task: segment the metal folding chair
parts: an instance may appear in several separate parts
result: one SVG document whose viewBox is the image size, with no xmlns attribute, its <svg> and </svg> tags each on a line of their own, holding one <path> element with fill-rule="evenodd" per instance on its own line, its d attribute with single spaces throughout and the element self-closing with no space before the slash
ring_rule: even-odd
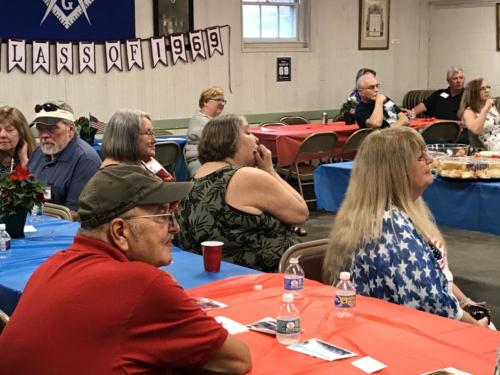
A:
<svg viewBox="0 0 500 375">
<path fill-rule="evenodd" d="M 288 125 L 297 125 L 306 124 L 310 123 L 310 121 L 300 116 L 287 116 L 280 118 L 280 120 L 279 121 L 284 123 Z"/>
<path fill-rule="evenodd" d="M 442 121 L 433 123 L 423 130 L 421 134 L 427 144 L 440 143 L 455 143 L 460 133 L 461 129 L 459 124 L 455 122 Z"/>
<path fill-rule="evenodd" d="M 165 141 L 167 142 L 159 142 L 155 144 L 156 155 L 155 157 L 161 165 L 165 167 L 170 174 L 175 177 L 175 171 L 176 163 L 177 159 L 181 153 L 181 149 L 177 143 L 173 142 Z"/>
<path fill-rule="evenodd" d="M 328 246 L 328 239 L 321 239 L 297 244 L 292 246 L 283 253 L 280 259 L 278 271 L 279 273 L 283 273 L 285 271 L 291 257 L 295 257 L 299 258 L 299 263 L 303 269 L 306 278 L 322 282 L 322 268 L 323 262 Z"/>
</svg>

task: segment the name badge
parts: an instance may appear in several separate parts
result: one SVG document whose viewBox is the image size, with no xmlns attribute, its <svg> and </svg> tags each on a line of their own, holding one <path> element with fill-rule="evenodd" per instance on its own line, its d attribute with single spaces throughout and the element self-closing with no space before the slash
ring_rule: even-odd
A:
<svg viewBox="0 0 500 375">
<path fill-rule="evenodd" d="M 44 199 L 48 201 L 51 200 L 51 187 L 49 186 L 47 186 L 44 191 L 44 195 L 43 193 Z"/>
<path fill-rule="evenodd" d="M 392 108 L 394 106 L 394 102 L 393 104 L 392 100 L 388 100 L 388 101 L 384 103 L 384 106 L 388 109 Z"/>
<path fill-rule="evenodd" d="M 445 92 L 443 92 L 439 95 L 445 99 L 449 97 L 449 94 Z"/>
</svg>

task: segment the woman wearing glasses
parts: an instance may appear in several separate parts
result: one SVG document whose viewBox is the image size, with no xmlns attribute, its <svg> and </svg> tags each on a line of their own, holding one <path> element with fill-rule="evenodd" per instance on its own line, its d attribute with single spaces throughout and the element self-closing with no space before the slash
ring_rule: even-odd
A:
<svg viewBox="0 0 500 375">
<path fill-rule="evenodd" d="M 471 81 L 466 86 L 462 97 L 458 115 L 461 117 L 464 124 L 472 133 L 478 135 L 480 139 L 490 151 L 500 151 L 500 115 L 495 105 L 495 101 L 490 95 L 490 87 L 482 77 Z"/>
<path fill-rule="evenodd" d="M 11 171 L 16 165 L 27 166 L 29 155 L 32 153 L 36 146 L 35 140 L 28 127 L 27 121 L 24 115 L 16 108 L 8 106 L 2 106 L 0 109 L 0 174 Z"/>
<path fill-rule="evenodd" d="M 421 196 L 423 192 L 432 182 L 431 166 L 432 160 L 426 153 L 426 145 L 420 134 L 411 128 L 389 128 L 371 133 L 363 142 L 358 152 L 344 201 L 335 219 L 330 238 L 330 244 L 323 264 L 324 282 L 334 282 L 341 271 L 350 270 L 357 293 L 381 299 L 443 316 L 486 326 L 487 320 L 475 321 L 460 305 L 472 302 L 447 278 L 452 276 L 448 269 L 444 246 L 434 247 L 434 242 L 444 243 L 443 238 Z"/>
<path fill-rule="evenodd" d="M 155 156 L 155 139 L 152 122 L 150 115 L 140 110 L 128 109 L 122 109 L 112 115 L 105 129 L 102 142 L 101 153 L 104 160 L 101 167 L 105 167 L 114 164 L 141 164 L 141 162 L 147 162 Z"/>
<path fill-rule="evenodd" d="M 189 123 L 187 134 L 187 142 L 184 150 L 190 179 L 192 178 L 200 166 L 201 165 L 198 159 L 198 146 L 203 129 L 210 119 L 214 118 L 220 115 L 224 109 L 226 102 L 224 95 L 224 91 L 218 87 L 209 87 L 202 91 L 199 100 L 199 110 L 195 112 Z"/>
</svg>

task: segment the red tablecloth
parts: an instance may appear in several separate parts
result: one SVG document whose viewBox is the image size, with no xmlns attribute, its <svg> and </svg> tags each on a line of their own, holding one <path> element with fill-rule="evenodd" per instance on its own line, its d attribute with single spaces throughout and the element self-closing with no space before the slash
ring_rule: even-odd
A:
<svg viewBox="0 0 500 375">
<path fill-rule="evenodd" d="M 492 374 L 495 366 L 496 349 L 500 344 L 500 332 L 494 331 L 419 311 L 372 298 L 358 296 L 353 318 L 341 319 L 337 318 L 332 307 L 333 288 L 310 280 L 306 280 L 304 296 L 297 304 L 301 312 L 301 323 L 304 330 L 301 339 L 318 338 L 359 353 L 356 357 L 329 362 L 291 351 L 277 342 L 273 337 L 255 332 L 242 333 L 237 336 L 251 348 L 253 364 L 252 374 L 357 374 L 364 374 L 349 363 L 364 356 L 370 356 L 388 366 L 378 374 L 418 374 L 450 366 L 474 374 Z M 228 304 L 227 308 L 208 312 L 213 316 L 223 315 L 244 324 L 250 323 L 266 316 L 275 317 L 281 303 L 283 274 L 262 274 L 229 278 L 188 290 L 189 295 L 208 297 Z M 263 290 L 255 290 L 254 285 L 263 285 Z"/>
<path fill-rule="evenodd" d="M 351 125 L 347 125 L 343 122 L 336 122 L 325 125 L 314 123 L 299 125 L 281 126 L 266 128 L 251 128 L 250 131 L 259 138 L 260 143 L 261 143 L 271 150 L 272 154 L 277 158 L 277 163 L 280 167 L 292 164 L 296 153 L 300 145 L 305 138 L 313 133 L 328 132 L 334 131 L 337 135 L 337 141 L 335 155 L 339 157 L 342 147 L 349 136 L 359 128 L 357 124 Z"/>
<path fill-rule="evenodd" d="M 337 135 L 337 142 L 335 152 L 335 156 L 340 156 L 342 148 L 349 136 L 359 129 L 358 124 L 348 125 L 343 122 L 336 122 L 325 125 L 314 123 L 300 125 L 278 126 L 266 128 L 262 128 L 258 127 L 250 129 L 251 133 L 258 137 L 260 142 L 268 148 L 276 158 L 278 166 L 284 166 L 291 165 L 299 147 L 303 140 L 308 136 L 314 133 L 334 131 Z M 436 122 L 450 120 L 441 120 L 434 118 L 418 118 L 410 121 L 410 126 L 417 130 L 421 130 Z"/>
</svg>

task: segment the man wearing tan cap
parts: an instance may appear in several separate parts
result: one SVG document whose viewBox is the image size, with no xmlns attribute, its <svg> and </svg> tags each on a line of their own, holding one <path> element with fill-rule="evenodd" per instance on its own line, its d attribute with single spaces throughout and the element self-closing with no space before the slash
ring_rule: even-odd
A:
<svg viewBox="0 0 500 375">
<path fill-rule="evenodd" d="M 219 373 L 243 374 L 251 370 L 251 358 L 247 346 L 230 334 L 211 317 L 207 316 L 166 271 L 156 268 L 171 263 L 172 238 L 179 229 L 170 207 L 172 203 L 184 197 L 191 188 L 191 183 L 164 182 L 139 166 L 120 165 L 106 167 L 91 178 L 80 195 L 79 208 L 81 228 L 70 247 L 52 256 L 37 269 L 28 282 L 18 305 L 0 338 L 0 369 L 7 374 L 25 375 L 74 374 L 157 374 L 197 373 L 201 369 Z"/>
<path fill-rule="evenodd" d="M 50 187 L 50 201 L 71 208 L 76 219 L 76 211 L 78 207 L 78 197 L 87 181 L 95 174 L 101 162 L 99 155 L 92 147 L 76 135 L 75 120 L 73 110 L 67 103 L 60 101 L 51 101 L 35 107 L 36 116 L 30 126 L 35 126 L 38 131 L 40 139 L 40 145 L 34 151 L 29 160 L 28 167 L 32 174 Z"/>
</svg>

